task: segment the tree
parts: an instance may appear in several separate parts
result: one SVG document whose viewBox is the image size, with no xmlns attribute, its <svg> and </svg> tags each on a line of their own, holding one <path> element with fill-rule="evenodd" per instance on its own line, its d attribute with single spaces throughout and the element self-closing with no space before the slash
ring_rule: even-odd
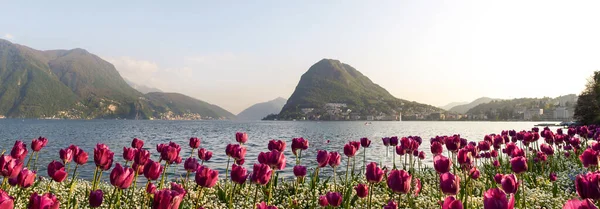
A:
<svg viewBox="0 0 600 209">
<path fill-rule="evenodd" d="M 574 118 L 579 122 L 585 124 L 596 124 L 600 123 L 600 71 L 595 71 L 593 76 L 588 79 L 585 90 L 578 96 L 578 100 L 575 107 Z"/>
</svg>

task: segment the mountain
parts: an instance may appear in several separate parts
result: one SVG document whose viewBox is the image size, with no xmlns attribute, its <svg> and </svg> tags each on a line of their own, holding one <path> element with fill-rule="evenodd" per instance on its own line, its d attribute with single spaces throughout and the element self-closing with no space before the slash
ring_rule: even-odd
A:
<svg viewBox="0 0 600 209">
<path fill-rule="evenodd" d="M 304 117 L 303 108 L 314 108 L 314 115 L 325 115 L 325 104 L 330 103 L 343 103 L 354 113 L 365 117 L 369 115 L 397 115 L 400 111 L 403 114 L 426 113 L 442 111 L 441 109 L 428 105 L 418 103 L 396 98 L 383 88 L 375 83 L 351 66 L 337 60 L 329 59 L 323 59 L 310 67 L 307 72 L 303 74 L 295 90 L 286 103 L 278 116 L 281 119 L 295 119 Z M 328 104 L 331 106 L 336 106 L 336 104 Z"/>
<path fill-rule="evenodd" d="M 197 114 L 203 117 L 209 117 L 213 119 L 234 119 L 236 116 L 220 107 L 182 94 L 176 93 L 151 92 L 145 95 L 150 102 L 150 104 L 154 109 L 163 114 L 160 116 L 171 115 L 179 116 L 187 114 Z"/>
<path fill-rule="evenodd" d="M 142 93 L 145 94 L 152 92 L 164 92 L 159 89 L 151 87 L 149 87 L 145 85 L 140 85 L 133 82 L 127 79 L 124 79 L 128 85 L 129 85 L 133 88 Z"/>
<path fill-rule="evenodd" d="M 168 106 L 186 106 L 178 103 L 168 105 L 158 101 L 153 101 L 154 97 L 148 98 L 144 95 L 127 84 L 112 64 L 83 49 L 41 51 L 0 39 L 0 115 L 16 118 L 64 118 L 79 119 L 112 118 L 147 119 L 161 117 Z M 216 116 L 232 116 L 219 110 L 215 110 Z M 218 109 L 212 106 L 201 106 L 201 103 L 196 103 L 199 107 L 209 107 Z M 200 113 L 200 109 L 190 108 Z M 181 100 L 186 103 L 189 100 Z"/>
<path fill-rule="evenodd" d="M 450 103 L 446 105 L 439 107 L 445 110 L 449 110 L 454 107 L 456 106 L 468 104 L 468 102 L 454 102 Z"/>
<path fill-rule="evenodd" d="M 259 120 L 270 114 L 274 114 L 279 113 L 285 104 L 287 100 L 283 98 L 280 97 L 273 100 L 261 103 L 258 103 L 249 107 L 241 112 L 237 115 L 237 119 L 246 120 Z"/>
<path fill-rule="evenodd" d="M 472 108 L 480 104 L 492 102 L 490 101 L 494 100 L 498 100 L 486 97 L 481 97 L 467 104 L 459 105 L 456 106 L 449 109 L 448 111 L 451 112 L 456 112 L 462 114 L 464 114 Z"/>
</svg>

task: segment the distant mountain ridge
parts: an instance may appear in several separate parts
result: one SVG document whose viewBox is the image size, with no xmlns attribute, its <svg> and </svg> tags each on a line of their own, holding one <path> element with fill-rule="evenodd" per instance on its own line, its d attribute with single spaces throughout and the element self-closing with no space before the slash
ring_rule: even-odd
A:
<svg viewBox="0 0 600 209">
<path fill-rule="evenodd" d="M 125 78 L 124 78 L 127 84 L 131 86 L 131 87 L 144 94 L 146 94 L 152 92 L 163 92 L 163 91 L 157 88 L 149 87 L 145 85 L 137 84 Z"/>
<path fill-rule="evenodd" d="M 152 100 L 159 97 L 152 95 L 148 98 L 143 94 L 129 86 L 112 64 L 83 49 L 41 51 L 0 39 L 0 115 L 16 118 L 67 118 L 78 119 L 111 118 L 145 119 L 160 118 L 170 111 L 173 105 L 168 105 L 161 100 Z M 214 115 L 223 118 L 233 117 L 232 113 L 217 111 Z M 197 108 L 189 108 L 193 112 L 187 112 L 198 117 Z M 174 115 L 174 118 L 186 119 L 178 115 Z M 179 100 L 171 100 L 177 103 Z"/>
<path fill-rule="evenodd" d="M 488 103 L 494 100 L 498 100 L 499 99 L 494 99 L 487 97 L 481 97 L 467 104 L 459 105 L 458 105 L 449 109 L 448 111 L 452 112 L 456 112 L 461 114 L 465 114 L 466 113 L 472 108 L 476 106 L 481 104 Z"/>
<path fill-rule="evenodd" d="M 331 59 L 323 59 L 310 67 L 307 72 L 303 74 L 295 90 L 282 109 L 278 116 L 281 119 L 295 119 L 303 117 L 302 108 L 316 108 L 318 112 L 325 104 L 332 103 L 339 103 L 346 104 L 348 109 L 352 110 L 352 114 L 358 114 L 363 116 L 384 114 L 389 115 L 397 115 L 401 112 L 403 114 L 437 112 L 444 111 L 439 108 L 428 105 L 396 98 L 383 88 L 372 81 L 350 65 Z M 323 115 L 324 113 L 315 112 L 315 114 Z"/>
<path fill-rule="evenodd" d="M 243 120 L 259 120 L 271 114 L 275 114 L 279 113 L 287 101 L 286 99 L 279 97 L 275 99 L 270 101 L 255 104 L 251 106 L 239 113 L 236 117 L 236 119 Z"/>
<path fill-rule="evenodd" d="M 441 108 L 445 110 L 449 110 L 454 107 L 461 105 L 464 105 L 469 103 L 467 102 L 452 102 L 450 103 L 440 107 Z"/>
</svg>

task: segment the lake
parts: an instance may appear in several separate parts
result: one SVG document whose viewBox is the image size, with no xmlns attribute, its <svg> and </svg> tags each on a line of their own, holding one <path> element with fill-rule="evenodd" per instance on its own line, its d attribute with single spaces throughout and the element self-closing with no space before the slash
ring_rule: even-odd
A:
<svg viewBox="0 0 600 209">
<path fill-rule="evenodd" d="M 15 140 L 23 140 L 28 146 L 29 152 L 31 140 L 40 136 L 48 137 L 49 143 L 40 153 L 38 173 L 46 177 L 46 165 L 53 160 L 60 160 L 58 151 L 72 144 L 79 146 L 90 155 L 88 164 L 79 169 L 80 177 L 91 180 L 95 166 L 93 162 L 93 149 L 97 143 L 106 143 L 115 154 L 115 162 L 123 163 L 122 152 L 124 146 L 131 146 L 131 141 L 135 136 L 145 141 L 144 147 L 151 150 L 153 160 L 159 160 L 155 149 L 157 144 L 173 141 L 182 146 L 181 156 L 184 160 L 189 156 L 191 150 L 188 145 L 189 138 L 194 136 L 202 139 L 201 146 L 213 152 L 213 157 L 206 165 L 219 171 L 223 178 L 227 161 L 225 150 L 226 144 L 235 143 L 235 132 L 247 132 L 249 136 L 245 167 L 251 171 L 253 163 L 257 163 L 257 153 L 268 151 L 267 146 L 269 140 L 274 139 L 286 140 L 287 146 L 285 153 L 288 163 L 281 176 L 290 176 L 295 160 L 290 148 L 292 137 L 303 137 L 309 140 L 311 146 L 303 154 L 302 164 L 314 167 L 316 150 L 339 151 L 342 155 L 342 166 L 346 165 L 342 147 L 350 140 L 358 140 L 362 137 L 367 137 L 372 140 L 371 148 L 367 150 L 367 161 L 383 162 L 389 166 L 392 162 L 391 157 L 394 151 L 390 148 L 389 156 L 386 160 L 386 151 L 381 141 L 381 137 L 414 135 L 423 137 L 423 145 L 419 148 L 428 154 L 425 162 L 431 165 L 431 153 L 429 149 L 429 139 L 438 135 L 460 134 L 464 138 L 475 141 L 482 140 L 485 134 L 498 133 L 502 130 L 530 130 L 537 122 L 407 122 L 403 121 L 385 122 L 373 121 L 371 125 L 367 125 L 363 122 L 323 122 L 305 121 L 301 122 L 283 121 L 148 121 L 122 120 L 67 120 L 1 119 L 0 124 L 0 150 L 6 150 L 9 154 Z M 362 167 L 362 147 L 357 156 L 357 168 Z M 184 174 L 183 165 L 178 165 L 177 176 Z M 346 169 L 338 168 L 340 172 Z M 103 176 L 108 178 L 108 172 Z"/>
</svg>

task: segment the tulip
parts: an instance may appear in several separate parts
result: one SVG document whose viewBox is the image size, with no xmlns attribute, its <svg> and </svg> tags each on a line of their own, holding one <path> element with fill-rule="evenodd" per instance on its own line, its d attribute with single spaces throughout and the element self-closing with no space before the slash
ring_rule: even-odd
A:
<svg viewBox="0 0 600 209">
<path fill-rule="evenodd" d="M 148 182 L 148 183 L 146 187 L 146 193 L 150 194 L 154 194 L 156 190 L 156 186 L 151 182 Z"/>
<path fill-rule="evenodd" d="M 333 168 L 334 168 L 340 165 L 341 161 L 341 155 L 337 152 L 331 152 L 330 151 L 328 164 Z"/>
<path fill-rule="evenodd" d="M 172 188 L 170 189 L 165 189 L 158 191 L 157 190 L 154 194 L 154 199 L 152 204 L 152 208 L 155 209 L 178 209 L 186 193 L 185 190 L 173 188 L 173 184 L 178 185 L 174 183 L 172 183 Z"/>
<path fill-rule="evenodd" d="M 460 178 L 450 173 L 444 173 L 440 175 L 440 187 L 443 193 L 449 195 L 456 195 L 460 189 Z"/>
<path fill-rule="evenodd" d="M 480 171 L 476 168 L 478 167 L 474 167 L 469 171 L 469 175 L 472 179 L 477 180 L 480 176 Z"/>
<path fill-rule="evenodd" d="M 150 157 L 150 153 L 148 150 L 142 149 L 140 149 L 135 152 L 134 160 L 133 158 L 134 163 L 140 165 L 144 165 L 149 161 Z"/>
<path fill-rule="evenodd" d="M 48 165 L 47 170 L 48 176 L 52 178 L 54 181 L 59 182 L 60 182 L 64 181 L 67 177 L 67 173 L 63 164 L 59 162 L 55 161 L 53 161 Z"/>
<path fill-rule="evenodd" d="M 501 184 L 502 178 L 503 180 L 504 175 L 500 173 L 498 173 L 494 176 L 494 180 L 497 184 Z"/>
<path fill-rule="evenodd" d="M 598 164 L 598 152 L 597 152 L 590 148 L 587 148 L 579 157 L 580 161 L 582 162 L 583 166 L 587 168 L 587 167 L 592 166 L 597 166 Z"/>
<path fill-rule="evenodd" d="M 65 149 L 61 149 L 59 152 L 60 157 L 65 165 L 72 161 L 73 157 L 74 154 L 72 149 L 67 148 Z"/>
<path fill-rule="evenodd" d="M 268 148 L 270 151 L 277 150 L 279 152 L 283 152 L 285 149 L 286 145 L 285 141 L 279 140 L 270 140 L 268 143 Z"/>
<path fill-rule="evenodd" d="M 83 165 L 87 163 L 89 157 L 87 153 L 80 149 L 78 149 L 74 156 L 74 157 L 73 161 L 78 165 Z"/>
<path fill-rule="evenodd" d="M 209 161 L 212 157 L 212 152 L 205 150 L 207 149 L 202 148 L 198 150 L 198 156 L 200 160 L 201 158 L 203 164 L 204 161 Z"/>
<path fill-rule="evenodd" d="M 169 142 L 169 144 L 167 145 L 163 145 L 161 149 L 160 154 L 162 160 L 166 161 L 167 164 L 170 164 L 177 163 L 181 149 L 181 147 L 177 144 L 173 142 Z"/>
<path fill-rule="evenodd" d="M 441 174 L 442 173 L 444 173 L 449 172 L 452 165 L 452 163 L 450 159 L 442 155 L 436 155 L 434 158 L 433 163 L 434 161 L 434 167 L 437 172 Z"/>
<path fill-rule="evenodd" d="M 371 163 L 367 165 L 366 170 L 366 178 L 369 183 L 377 183 L 381 182 L 383 178 L 384 172 L 381 168 L 379 168 L 375 162 L 371 162 Z"/>
<path fill-rule="evenodd" d="M 384 206 L 383 209 L 398 209 L 398 204 L 392 200 L 389 200 L 387 205 Z"/>
<path fill-rule="evenodd" d="M 27 209 L 58 209 L 60 206 L 60 204 L 56 197 L 53 194 L 47 193 L 43 195 L 38 195 L 37 193 L 33 193 L 30 197 Z"/>
<path fill-rule="evenodd" d="M 326 196 L 324 195 L 323 195 L 319 197 L 319 204 L 321 207 L 325 207 L 329 206 L 329 204 Z"/>
<path fill-rule="evenodd" d="M 0 208 L 5 209 L 13 209 L 14 207 L 14 198 L 8 195 L 8 193 L 2 190 L 0 190 Z"/>
<path fill-rule="evenodd" d="M 356 154 L 357 150 L 355 146 L 354 146 L 350 143 L 349 143 L 344 146 L 344 154 L 348 157 L 354 157 Z"/>
<path fill-rule="evenodd" d="M 22 141 L 18 140 L 17 140 L 14 145 L 11 151 L 11 157 L 17 159 L 21 161 L 24 161 L 28 153 L 27 146 Z"/>
<path fill-rule="evenodd" d="M 388 186 L 393 192 L 401 194 L 407 194 L 410 192 L 412 176 L 407 172 L 403 170 L 392 170 L 390 174 L 387 178 L 387 184 Z"/>
<path fill-rule="evenodd" d="M 517 174 L 520 174 L 528 170 L 527 161 L 528 160 L 524 157 L 514 157 L 510 160 L 511 166 L 511 170 Z"/>
<path fill-rule="evenodd" d="M 199 165 L 196 159 L 191 157 L 190 157 L 186 159 L 184 165 L 184 169 L 189 172 L 195 172 L 197 169 Z"/>
<path fill-rule="evenodd" d="M 399 140 L 397 136 L 392 136 L 394 137 L 390 137 L 389 142 L 390 140 L 389 144 L 390 142 L 390 146 L 397 146 L 399 142 Z"/>
<path fill-rule="evenodd" d="M 39 138 L 35 139 L 35 138 L 33 139 L 31 144 L 31 148 L 34 152 L 38 152 L 44 147 L 47 145 L 48 139 L 40 136 Z"/>
<path fill-rule="evenodd" d="M 137 138 L 135 138 L 132 140 L 131 147 L 138 149 L 142 149 L 144 144 L 144 141 Z"/>
<path fill-rule="evenodd" d="M 587 174 L 581 174 L 576 176 L 575 183 L 575 187 L 578 195 L 583 199 L 589 198 L 590 199 L 596 200 L 600 199 L 600 185 L 599 187 L 600 174 L 588 172 Z"/>
<path fill-rule="evenodd" d="M 199 138 L 195 137 L 191 137 L 189 140 L 189 145 L 192 149 L 196 149 L 200 147 L 201 140 Z"/>
<path fill-rule="evenodd" d="M 298 156 L 297 151 L 298 150 L 304 150 L 308 149 L 309 143 L 308 141 L 302 138 L 293 138 L 292 141 L 292 146 L 291 144 L 293 154 L 297 156 Z"/>
<path fill-rule="evenodd" d="M 490 147 L 490 143 L 487 141 L 480 141 L 477 146 L 478 149 L 482 151 L 489 151 L 491 146 Z"/>
<path fill-rule="evenodd" d="M 568 200 L 563 207 L 563 209 L 598 209 L 590 199 L 586 199 L 582 200 L 572 199 L 573 200 Z"/>
<path fill-rule="evenodd" d="M 264 164 L 254 164 L 253 171 L 250 176 L 251 182 L 256 184 L 265 185 L 268 183 L 271 178 L 272 172 L 271 168 L 268 165 Z"/>
<path fill-rule="evenodd" d="M 110 151 L 109 147 L 103 144 L 97 144 L 95 149 L 94 150 L 94 161 L 97 167 L 101 168 L 100 169 L 105 171 L 110 169 L 112 166 L 113 161 L 114 153 Z"/>
<path fill-rule="evenodd" d="M 240 166 L 234 164 L 232 167 L 231 174 L 231 180 L 236 183 L 240 184 L 244 184 L 248 176 L 247 171 L 244 167 Z"/>
<path fill-rule="evenodd" d="M 361 142 L 359 141 L 350 141 L 349 144 L 350 144 L 357 150 L 359 150 L 361 145 Z"/>
<path fill-rule="evenodd" d="M 483 201 L 484 209 L 513 209 L 514 207 L 514 196 L 512 193 L 510 196 L 510 200 L 507 200 L 506 195 L 503 191 L 497 188 L 493 188 L 486 191 L 483 196 Z"/>
<path fill-rule="evenodd" d="M 241 144 L 245 144 L 247 142 L 248 138 L 248 137 L 247 133 L 237 132 L 235 136 L 236 137 L 236 141 Z"/>
<path fill-rule="evenodd" d="M 557 175 L 553 172 L 549 174 L 549 178 L 551 182 L 553 182 L 557 180 Z"/>
<path fill-rule="evenodd" d="M 466 149 L 460 149 L 457 156 L 457 160 L 459 164 L 463 166 L 467 166 L 467 167 L 471 165 L 472 163 L 472 152 Z"/>
<path fill-rule="evenodd" d="M 196 172 L 195 178 L 195 182 L 196 182 L 198 186 L 206 188 L 212 188 L 217 182 L 219 173 L 215 170 L 213 170 L 205 166 L 200 166 Z"/>
<path fill-rule="evenodd" d="M 273 170 L 282 170 L 285 168 L 286 164 L 286 159 L 284 154 L 275 150 L 273 151 L 264 153 L 264 152 L 259 153 L 258 157 L 258 161 L 261 163 L 269 165 Z"/>
<path fill-rule="evenodd" d="M 0 158 L 0 174 L 5 178 L 13 178 L 17 177 L 21 170 L 23 166 L 23 163 L 17 159 L 14 158 L 9 155 L 1 155 Z"/>
<path fill-rule="evenodd" d="M 307 168 L 305 166 L 297 165 L 295 167 L 294 165 L 293 171 L 294 175 L 299 178 L 305 177 L 307 173 Z"/>
<path fill-rule="evenodd" d="M 317 160 L 319 167 L 323 167 L 327 166 L 330 157 L 326 150 L 318 150 L 317 155 Z"/>
<path fill-rule="evenodd" d="M 126 162 L 133 161 L 137 150 L 134 148 L 129 148 L 123 147 L 123 158 L 124 158 Z"/>
<path fill-rule="evenodd" d="M 443 204 L 442 205 L 442 209 L 463 209 L 463 206 L 461 201 L 457 199 L 453 196 L 447 196 L 444 200 Z"/>
<path fill-rule="evenodd" d="M 360 141 L 362 147 L 366 148 L 370 147 L 371 141 L 370 139 L 369 141 L 369 139 L 365 137 L 366 138 L 361 138 Z"/>
<path fill-rule="evenodd" d="M 277 207 L 275 206 L 269 206 L 264 202 L 260 202 L 262 203 L 256 204 L 256 209 L 277 209 Z"/>
<path fill-rule="evenodd" d="M 367 196 L 369 192 L 368 190 L 369 190 L 368 186 L 364 184 L 358 184 L 358 185 L 354 187 L 355 191 L 356 191 L 357 195 L 359 198 L 363 198 L 367 197 Z"/>
<path fill-rule="evenodd" d="M 89 196 L 89 203 L 90 207 L 95 208 L 99 207 L 102 205 L 103 201 L 103 194 L 102 190 L 94 190 L 96 191 L 92 191 Z"/>
<path fill-rule="evenodd" d="M 431 148 L 430 146 L 431 152 L 434 155 L 439 155 L 443 152 L 443 148 L 441 143 L 436 141 L 435 141 L 431 143 Z"/>
<path fill-rule="evenodd" d="M 386 147 L 390 146 L 390 138 L 389 137 L 385 137 L 381 139 L 383 140 L 382 141 L 385 147 L 386 145 Z"/>
<path fill-rule="evenodd" d="M 504 190 L 504 192 L 511 194 L 515 194 L 517 191 L 519 186 L 519 182 L 517 180 L 516 176 L 513 174 L 506 174 L 508 175 L 504 175 L 501 181 L 502 190 Z"/>
<path fill-rule="evenodd" d="M 328 192 L 326 195 L 327 202 L 328 202 L 330 206 L 335 207 L 337 207 L 341 205 L 343 199 L 341 194 L 338 192 Z"/>
<path fill-rule="evenodd" d="M 110 182 L 112 185 L 121 189 L 125 189 L 129 188 L 133 180 L 135 173 L 133 169 L 131 168 L 122 167 L 118 162 L 111 172 L 110 175 Z"/>
<path fill-rule="evenodd" d="M 154 162 L 150 158 L 144 166 L 144 170 L 143 172 L 145 177 L 149 180 L 157 180 L 160 175 L 163 171 L 164 168 L 161 166 L 160 162 Z"/>
<path fill-rule="evenodd" d="M 35 171 L 31 171 L 26 168 L 23 168 L 17 177 L 17 184 L 22 188 L 27 188 L 31 186 L 32 186 L 35 181 L 36 173 Z"/>
</svg>

